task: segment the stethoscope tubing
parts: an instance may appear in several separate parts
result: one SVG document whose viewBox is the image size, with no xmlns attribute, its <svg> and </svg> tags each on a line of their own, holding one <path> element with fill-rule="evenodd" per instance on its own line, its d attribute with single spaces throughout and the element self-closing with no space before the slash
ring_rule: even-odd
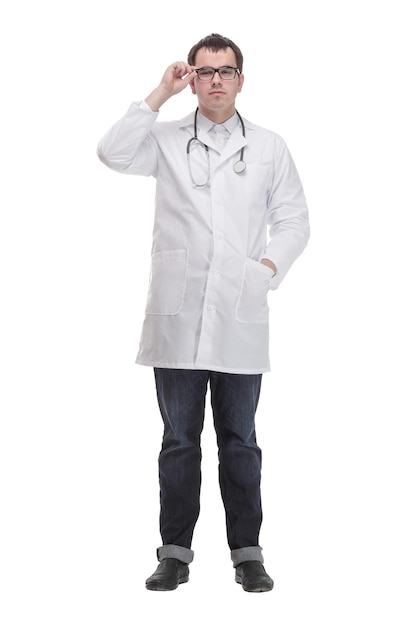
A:
<svg viewBox="0 0 417 626">
<path fill-rule="evenodd" d="M 187 144 L 186 150 L 188 162 L 190 159 L 190 147 L 193 142 L 197 142 L 203 146 L 206 152 L 208 159 L 209 157 L 209 149 L 207 145 L 202 141 L 198 138 L 197 129 L 197 118 L 198 108 L 197 106 L 194 116 L 194 136 L 190 138 Z M 241 148 L 239 160 L 234 164 L 233 169 L 235 173 L 240 174 L 244 172 L 246 168 L 246 164 L 244 160 L 244 153 L 245 145 Z M 242 117 L 236 109 L 236 113 L 239 119 L 241 125 L 243 138 L 247 137 L 246 136 L 245 126 Z M 203 187 L 208 184 L 208 178 L 205 183 L 201 184 L 197 184 L 193 182 L 194 186 L 199 187 Z"/>
</svg>

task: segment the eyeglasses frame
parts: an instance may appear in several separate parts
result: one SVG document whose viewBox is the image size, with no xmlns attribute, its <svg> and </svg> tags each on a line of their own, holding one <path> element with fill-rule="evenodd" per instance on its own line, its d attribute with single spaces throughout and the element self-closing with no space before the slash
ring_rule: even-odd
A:
<svg viewBox="0 0 417 626">
<path fill-rule="evenodd" d="M 203 82 L 208 82 L 213 79 L 216 73 L 218 73 L 221 80 L 233 80 L 235 79 L 237 74 L 239 76 L 241 72 L 240 72 L 239 68 L 228 65 L 225 65 L 218 68 L 214 68 L 210 66 L 203 66 L 194 70 L 197 74 L 198 78 Z M 235 72 L 233 78 L 222 78 L 220 74 L 220 71 L 224 69 L 233 69 Z M 207 80 L 200 78 L 199 73 L 200 70 L 207 70 L 209 69 L 213 71 L 213 75 Z"/>
</svg>

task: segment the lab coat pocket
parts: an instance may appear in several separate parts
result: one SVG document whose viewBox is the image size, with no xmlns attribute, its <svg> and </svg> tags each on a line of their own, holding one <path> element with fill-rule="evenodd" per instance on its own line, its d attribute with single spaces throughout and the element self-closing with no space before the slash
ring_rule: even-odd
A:
<svg viewBox="0 0 417 626">
<path fill-rule="evenodd" d="M 150 282 L 146 307 L 146 314 L 155 315 L 176 315 L 181 311 L 183 304 L 186 281 L 186 275 L 188 250 L 173 250 L 154 253 L 152 259 Z"/>
<path fill-rule="evenodd" d="M 248 257 L 245 262 L 240 293 L 237 303 L 235 315 L 237 320 L 244 323 L 268 323 L 269 311 L 267 296 L 270 286 L 271 279 L 274 273 L 270 268 Z"/>
</svg>

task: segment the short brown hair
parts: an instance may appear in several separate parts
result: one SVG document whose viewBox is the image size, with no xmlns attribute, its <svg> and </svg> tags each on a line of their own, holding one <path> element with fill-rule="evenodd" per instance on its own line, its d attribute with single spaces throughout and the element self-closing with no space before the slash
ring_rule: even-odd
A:
<svg viewBox="0 0 417 626">
<path fill-rule="evenodd" d="M 243 56 L 241 51 L 237 45 L 231 40 L 216 33 L 207 36 L 202 39 L 192 47 L 188 55 L 188 63 L 191 65 L 195 65 L 196 56 L 198 51 L 203 48 L 216 52 L 220 50 L 224 50 L 230 47 L 233 51 L 235 53 L 237 66 L 240 71 L 242 71 L 243 65 Z"/>
</svg>

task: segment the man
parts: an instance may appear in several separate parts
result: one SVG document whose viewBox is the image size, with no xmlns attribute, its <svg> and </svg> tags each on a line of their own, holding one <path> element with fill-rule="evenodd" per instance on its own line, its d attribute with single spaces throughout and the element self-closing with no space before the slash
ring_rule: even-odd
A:
<svg viewBox="0 0 417 626">
<path fill-rule="evenodd" d="M 269 371 L 267 291 L 276 289 L 294 261 L 305 248 L 309 236 L 308 213 L 302 186 L 283 138 L 240 117 L 234 102 L 244 83 L 242 53 L 234 42 L 215 33 L 199 41 L 190 51 L 187 62 L 175 62 L 167 68 L 160 83 L 143 102 L 132 103 L 125 116 L 111 128 L 98 145 L 98 155 L 105 164 L 119 172 L 156 177 L 156 199 L 150 283 L 137 363 L 154 367 L 157 396 L 164 425 L 162 447 L 159 457 L 160 500 L 160 530 L 163 544 L 157 551 L 159 566 L 145 584 L 150 590 L 171 590 L 188 581 L 193 531 L 199 514 L 201 448 L 200 443 L 207 390 L 209 385 L 218 446 L 219 480 L 226 516 L 227 537 L 237 582 L 248 592 L 270 591 L 274 583 L 265 571 L 259 538 L 262 516 L 260 488 L 261 452 L 256 442 L 255 417 L 263 372 Z M 198 109 L 180 121 L 156 122 L 160 106 L 189 86 L 197 97 Z"/>
</svg>

